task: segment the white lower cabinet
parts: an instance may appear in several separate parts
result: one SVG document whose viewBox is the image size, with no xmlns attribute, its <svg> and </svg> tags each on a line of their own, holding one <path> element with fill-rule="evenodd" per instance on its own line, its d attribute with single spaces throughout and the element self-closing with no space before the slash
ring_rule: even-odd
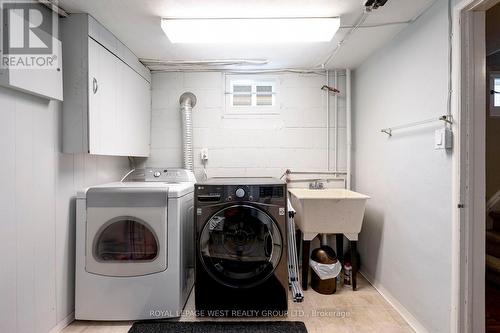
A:
<svg viewBox="0 0 500 333">
<path fill-rule="evenodd" d="M 85 151 L 91 154 L 104 155 L 131 156 L 149 156 L 150 150 L 150 130 L 151 96 L 149 70 L 142 71 L 137 63 L 132 64 L 125 62 L 131 59 L 130 54 L 123 56 L 112 52 L 104 45 L 86 33 L 80 35 L 79 47 L 83 44 L 83 53 L 78 59 L 72 58 L 73 64 L 68 64 L 69 68 L 65 68 L 65 93 L 68 97 L 63 104 L 63 151 L 68 152 L 80 152 Z M 98 28 L 105 29 L 101 26 L 95 26 L 96 22 L 87 15 L 79 14 L 74 18 L 76 22 L 68 22 L 67 31 L 63 30 L 63 36 L 70 33 L 72 29 L 77 30 L 72 34 L 81 32 L 77 27 L 87 24 L 93 24 L 93 31 Z M 73 56 L 78 56 L 77 52 L 72 48 L 67 51 Z M 85 89 L 84 95 L 78 89 Z M 106 43 L 110 41 L 108 32 Z M 120 42 L 115 40 L 115 45 Z M 85 83 L 80 82 L 85 79 Z"/>
</svg>

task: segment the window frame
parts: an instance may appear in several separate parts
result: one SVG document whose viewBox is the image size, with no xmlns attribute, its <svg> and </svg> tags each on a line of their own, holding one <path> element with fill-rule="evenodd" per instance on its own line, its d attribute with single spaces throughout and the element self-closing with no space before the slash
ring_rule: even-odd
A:
<svg viewBox="0 0 500 333">
<path fill-rule="evenodd" d="M 495 96 L 499 94 L 490 94 L 490 90 L 495 90 L 495 80 L 500 80 L 500 71 L 496 71 L 494 72 L 490 72 L 489 75 L 489 86 L 488 93 L 490 96 L 490 100 L 489 107 L 490 105 L 489 114 L 492 117 L 500 117 L 500 104 L 499 106 L 495 106 Z"/>
<path fill-rule="evenodd" d="M 251 75 L 225 75 L 225 114 L 233 116 L 246 115 L 279 115 L 279 84 L 277 77 L 273 76 Z M 234 85 L 247 85 L 251 86 L 251 101 L 252 105 L 244 106 L 233 105 L 233 100 L 234 96 L 233 89 Z M 272 86 L 272 105 L 257 105 L 257 86 Z"/>
</svg>

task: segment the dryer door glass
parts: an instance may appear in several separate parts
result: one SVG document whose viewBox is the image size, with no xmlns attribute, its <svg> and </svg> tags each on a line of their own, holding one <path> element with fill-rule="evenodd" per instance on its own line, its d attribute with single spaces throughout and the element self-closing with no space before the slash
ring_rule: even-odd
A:
<svg viewBox="0 0 500 333">
<path fill-rule="evenodd" d="M 265 212 L 255 207 L 243 205 L 235 205 L 224 209 L 215 214 L 205 225 L 199 239 L 199 256 L 205 268 L 212 277 L 224 285 L 237 288 L 251 287 L 261 283 L 271 276 L 281 257 L 283 244 L 281 234 L 274 220 Z"/>
<path fill-rule="evenodd" d="M 146 223 L 135 218 L 131 217 L 121 217 L 108 222 L 98 234 L 94 243 L 94 255 L 97 261 L 105 262 L 114 261 L 126 261 L 130 262 L 145 261 L 153 261 L 158 255 L 158 243 L 155 236 Z"/>
</svg>

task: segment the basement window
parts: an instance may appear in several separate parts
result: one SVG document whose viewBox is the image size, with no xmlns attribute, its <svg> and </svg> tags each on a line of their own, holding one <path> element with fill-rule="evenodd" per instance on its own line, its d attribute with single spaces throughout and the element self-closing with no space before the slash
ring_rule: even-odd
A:
<svg viewBox="0 0 500 333">
<path fill-rule="evenodd" d="M 500 72 L 495 72 L 490 75 L 490 116 L 500 117 Z"/>
<path fill-rule="evenodd" d="M 275 101 L 274 100 L 275 89 L 274 88 L 274 82 L 270 81 L 256 82 L 258 81 L 232 81 L 230 93 L 231 95 L 231 107 L 252 107 L 273 106 Z"/>
<path fill-rule="evenodd" d="M 276 79 L 270 78 L 255 77 L 251 78 L 239 76 L 226 76 L 226 113 L 233 114 L 278 114 L 277 103 Z"/>
</svg>

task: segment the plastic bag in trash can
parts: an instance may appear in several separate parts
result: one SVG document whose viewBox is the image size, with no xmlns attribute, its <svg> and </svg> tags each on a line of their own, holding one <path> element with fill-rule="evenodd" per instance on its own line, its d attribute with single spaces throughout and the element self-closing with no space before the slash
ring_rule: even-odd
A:
<svg viewBox="0 0 500 333">
<path fill-rule="evenodd" d="M 325 264 L 319 263 L 311 259 L 310 262 L 310 266 L 316 273 L 320 278 L 322 280 L 331 279 L 336 278 L 339 274 L 341 270 L 342 267 L 340 261 L 335 262 L 337 263 L 331 264 Z"/>
</svg>

